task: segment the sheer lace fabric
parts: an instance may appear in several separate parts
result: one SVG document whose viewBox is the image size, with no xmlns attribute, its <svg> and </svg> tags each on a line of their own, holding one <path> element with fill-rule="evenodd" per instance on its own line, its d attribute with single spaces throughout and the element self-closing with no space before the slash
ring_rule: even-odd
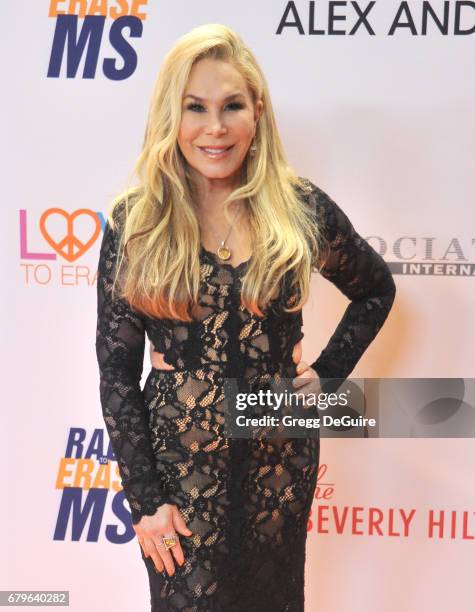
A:
<svg viewBox="0 0 475 612">
<path fill-rule="evenodd" d="M 103 413 L 134 524 L 166 502 L 177 504 L 194 536 L 180 536 L 186 563 L 172 577 L 155 572 L 152 560 L 143 557 L 149 574 L 152 610 L 196 612 L 303 612 L 304 570 L 307 523 L 315 488 L 319 459 L 319 438 L 238 439 L 224 436 L 225 380 L 231 376 L 248 382 L 250 389 L 274 376 L 293 377 L 297 374 L 291 357 L 294 344 L 302 338 L 302 313 L 285 314 L 278 307 L 270 309 L 267 317 L 257 318 L 240 305 L 240 284 L 249 261 L 235 267 L 218 261 L 216 256 L 203 248 L 200 253 L 201 271 L 200 316 L 190 324 L 141 316 L 121 300 L 111 301 L 110 294 L 118 235 L 106 224 L 98 267 L 98 311 L 96 345 L 100 374 L 100 394 Z M 383 259 L 358 235 L 342 210 L 321 190 L 307 180 L 309 189 L 301 197 L 312 208 L 331 245 L 330 254 L 321 273 L 352 300 L 330 341 L 312 366 L 321 377 L 347 377 L 381 327 L 392 305 L 395 291 L 393 279 Z M 145 335 L 174 371 L 151 368 L 141 391 Z M 282 294 L 276 305 L 290 297 Z"/>
</svg>

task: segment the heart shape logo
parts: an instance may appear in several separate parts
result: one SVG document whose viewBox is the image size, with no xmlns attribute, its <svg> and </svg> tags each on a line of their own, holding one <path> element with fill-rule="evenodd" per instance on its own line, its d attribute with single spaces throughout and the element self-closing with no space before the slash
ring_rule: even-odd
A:
<svg viewBox="0 0 475 612">
<path fill-rule="evenodd" d="M 100 233 L 101 229 L 101 225 L 98 217 L 96 213 L 88 209 L 82 208 L 71 213 L 59 208 L 51 208 L 44 211 L 40 218 L 39 223 L 40 229 L 43 236 L 56 253 L 68 261 L 73 262 L 83 255 L 95 241 Z M 92 236 L 86 243 L 82 243 L 74 234 L 74 220 L 81 215 L 87 215 L 93 219 L 95 226 Z M 58 242 L 52 237 L 46 228 L 46 221 L 50 216 L 58 214 L 66 219 L 67 225 L 66 235 Z"/>
</svg>

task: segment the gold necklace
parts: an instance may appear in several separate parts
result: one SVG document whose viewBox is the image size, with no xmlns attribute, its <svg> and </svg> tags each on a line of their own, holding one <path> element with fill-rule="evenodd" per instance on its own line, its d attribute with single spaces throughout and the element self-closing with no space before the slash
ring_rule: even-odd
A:
<svg viewBox="0 0 475 612">
<path fill-rule="evenodd" d="M 235 222 L 239 212 L 241 211 L 239 207 L 236 212 L 227 234 L 225 238 L 222 240 L 217 252 L 218 257 L 222 260 L 225 261 L 229 260 L 231 256 L 231 249 L 226 244 Z"/>
</svg>

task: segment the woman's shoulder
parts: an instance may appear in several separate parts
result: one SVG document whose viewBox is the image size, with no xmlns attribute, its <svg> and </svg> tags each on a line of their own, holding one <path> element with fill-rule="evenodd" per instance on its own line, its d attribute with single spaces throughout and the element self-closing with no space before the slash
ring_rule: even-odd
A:
<svg viewBox="0 0 475 612">
<path fill-rule="evenodd" d="M 298 176 L 298 182 L 296 186 L 297 190 L 307 196 L 307 201 L 316 205 L 331 207 L 332 204 L 335 204 L 331 197 L 324 190 L 309 179 L 310 178 Z"/>
<path fill-rule="evenodd" d="M 109 208 L 108 217 L 109 224 L 114 231 L 118 233 L 123 230 L 128 216 L 130 212 L 140 195 L 139 191 L 135 188 L 122 193 L 113 200 Z"/>
<path fill-rule="evenodd" d="M 298 179 L 297 190 L 303 197 L 302 199 L 309 205 L 317 218 L 321 222 L 330 222 L 341 210 L 336 203 L 327 192 L 313 182 L 308 178 L 299 176 Z"/>
<path fill-rule="evenodd" d="M 310 207 L 316 221 L 321 229 L 324 236 L 330 241 L 342 236 L 351 234 L 353 230 L 351 222 L 344 210 L 340 207 L 328 193 L 307 178 L 303 177 L 299 177 L 305 191 L 303 199 Z"/>
</svg>

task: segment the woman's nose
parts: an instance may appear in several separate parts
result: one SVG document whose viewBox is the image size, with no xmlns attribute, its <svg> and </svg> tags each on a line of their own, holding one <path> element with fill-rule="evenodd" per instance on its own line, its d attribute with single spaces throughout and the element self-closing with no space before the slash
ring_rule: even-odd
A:
<svg viewBox="0 0 475 612">
<path fill-rule="evenodd" d="M 206 132 L 209 134 L 221 134 L 226 132 L 226 127 L 223 120 L 219 116 L 215 116 L 211 118 L 207 127 Z"/>
</svg>

